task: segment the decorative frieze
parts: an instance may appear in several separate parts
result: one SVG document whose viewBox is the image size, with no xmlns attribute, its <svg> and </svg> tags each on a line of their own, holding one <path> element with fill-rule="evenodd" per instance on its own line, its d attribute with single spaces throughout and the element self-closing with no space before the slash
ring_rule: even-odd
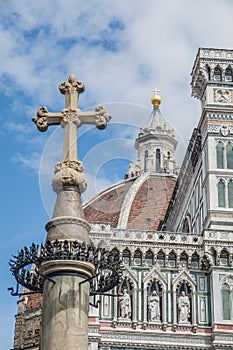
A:
<svg viewBox="0 0 233 350">
<path fill-rule="evenodd" d="M 232 121 L 233 119 L 233 115 L 231 114 L 227 114 L 210 112 L 205 116 L 207 116 L 207 120 L 213 120 L 228 121 Z"/>
<path fill-rule="evenodd" d="M 91 237 L 100 239 L 101 238 L 107 238 L 105 235 L 101 236 L 102 232 L 111 233 L 110 240 L 113 245 L 113 241 L 117 242 L 121 241 L 121 244 L 128 245 L 133 244 L 137 244 L 137 242 L 141 245 L 153 242 L 156 243 L 171 243 L 169 244 L 175 243 L 196 245 L 202 243 L 202 237 L 191 233 L 187 233 L 177 232 L 175 233 L 163 231 L 164 232 L 158 231 L 148 231 L 130 230 L 112 229 L 106 228 L 102 229 L 102 225 L 92 225 L 92 229 L 90 233 Z"/>
<path fill-rule="evenodd" d="M 224 342 L 228 342 L 228 344 L 232 343 L 233 341 L 233 336 L 231 335 L 219 335 L 215 334 L 214 337 L 215 342 L 217 341 L 221 342 L 219 341 Z"/>
<path fill-rule="evenodd" d="M 133 345 L 135 343 L 145 344 L 145 345 L 149 343 L 154 344 L 164 344 L 164 345 L 169 343 L 175 347 L 179 346 L 180 344 L 191 345 L 211 345 L 211 338 L 206 336 L 201 337 L 197 335 L 191 337 L 191 335 L 187 341 L 187 336 L 183 336 L 177 333 L 176 337 L 171 333 L 166 335 L 162 335 L 158 333 L 154 332 L 150 334 L 141 333 L 123 332 L 115 332 L 113 333 L 102 333 L 101 341 L 103 344 L 105 340 L 118 341 L 126 341 Z M 192 334 L 190 331 L 190 335 Z"/>
<path fill-rule="evenodd" d="M 210 133 L 214 133 L 219 134 L 224 137 L 226 137 L 233 133 L 233 126 L 214 124 L 208 124 L 207 128 L 207 132 Z"/>
<path fill-rule="evenodd" d="M 209 230 L 211 231 L 205 230 L 204 235 L 204 240 L 207 241 L 222 241 L 233 242 L 233 232 L 229 231 L 221 231 Z M 232 244 L 233 246 L 233 243 L 231 243 Z"/>
</svg>

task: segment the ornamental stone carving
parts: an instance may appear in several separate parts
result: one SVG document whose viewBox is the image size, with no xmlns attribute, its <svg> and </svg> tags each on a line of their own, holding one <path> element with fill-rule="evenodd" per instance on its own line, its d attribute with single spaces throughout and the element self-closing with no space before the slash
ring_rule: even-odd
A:
<svg viewBox="0 0 233 350">
<path fill-rule="evenodd" d="M 74 75 L 75 74 L 70 74 L 69 79 L 68 77 L 68 82 L 63 82 L 59 85 L 59 89 L 62 94 L 66 94 L 68 92 L 71 94 L 75 92 L 81 93 L 85 91 L 85 86 L 83 82 L 76 79 Z"/>
<path fill-rule="evenodd" d="M 120 318 L 121 317 L 123 319 L 130 320 L 131 318 L 131 302 L 130 295 L 128 293 L 126 288 L 124 289 L 123 290 L 123 296 L 119 298 Z"/>
<path fill-rule="evenodd" d="M 220 125 L 216 125 L 208 124 L 207 129 L 208 133 L 209 132 L 219 133 Z"/>
<path fill-rule="evenodd" d="M 84 173 L 79 172 L 71 168 L 65 167 L 58 172 L 56 172 L 53 178 L 52 183 L 53 190 L 57 193 L 68 187 L 76 187 L 80 193 L 82 193 L 86 190 L 87 186 L 86 178 Z"/>
<path fill-rule="evenodd" d="M 47 119 L 48 109 L 46 107 L 42 106 L 37 110 L 37 114 L 36 116 L 32 118 L 32 120 L 36 125 L 39 130 L 43 132 L 47 130 L 48 128 L 48 124 Z"/>
<path fill-rule="evenodd" d="M 97 128 L 101 130 L 106 128 L 108 122 L 110 118 L 110 115 L 108 114 L 103 106 L 100 105 L 95 108 L 96 116 L 96 118 L 95 123 Z"/>
<path fill-rule="evenodd" d="M 79 118 L 79 114 L 80 110 L 79 109 L 73 110 L 72 111 L 67 109 L 63 109 L 61 113 L 62 113 L 63 117 L 62 121 L 61 122 L 61 126 L 64 128 L 67 123 L 70 122 L 74 123 L 78 128 L 81 124 L 81 120 Z"/>
<path fill-rule="evenodd" d="M 215 102 L 224 103 L 231 102 L 231 94 L 229 90 L 221 89 L 216 89 L 214 90 Z"/>
<path fill-rule="evenodd" d="M 79 172 L 82 172 L 84 169 L 83 163 L 81 161 L 77 160 L 68 160 L 66 161 L 58 162 L 56 165 L 55 169 L 55 173 L 56 173 L 61 170 L 67 168 L 71 168 Z"/>
<path fill-rule="evenodd" d="M 149 298 L 148 308 L 149 310 L 149 320 L 152 322 L 156 322 L 160 321 L 160 298 L 155 290 L 154 290 Z"/>
<path fill-rule="evenodd" d="M 187 295 L 186 297 L 184 290 L 183 292 L 182 290 L 181 294 L 178 299 L 178 311 L 179 309 L 178 322 L 180 324 L 190 324 L 189 320 L 190 314 L 190 300 Z"/>
<path fill-rule="evenodd" d="M 229 132 L 229 127 L 225 125 L 223 125 L 220 127 L 220 131 L 221 135 L 225 137 L 228 136 Z"/>
</svg>

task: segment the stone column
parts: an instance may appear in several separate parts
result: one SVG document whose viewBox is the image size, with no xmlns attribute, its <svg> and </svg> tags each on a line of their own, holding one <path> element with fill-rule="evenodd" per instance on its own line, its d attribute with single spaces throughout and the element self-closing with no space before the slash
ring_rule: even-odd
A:
<svg viewBox="0 0 233 350">
<path fill-rule="evenodd" d="M 88 279 L 94 276 L 95 266 L 87 261 L 94 261 L 87 255 L 92 254 L 85 247 L 90 244 L 89 234 L 90 226 L 85 220 L 80 195 L 87 187 L 82 163 L 78 160 L 77 147 L 77 129 L 84 124 L 94 124 L 100 130 L 105 129 L 111 117 L 102 106 L 97 106 L 94 111 L 81 112 L 78 106 L 79 94 L 85 90 L 84 82 L 78 81 L 72 73 L 66 82 L 62 82 L 59 86 L 60 92 L 65 95 L 66 103 L 65 109 L 60 112 L 50 113 L 46 107 L 41 107 L 33 119 L 39 130 L 43 132 L 47 130 L 50 125 L 61 125 L 64 129 L 64 145 L 62 162 L 57 163 L 52 183 L 53 189 L 57 194 L 57 198 L 52 219 L 47 223 L 46 228 L 48 233 L 46 243 L 49 248 L 42 260 L 40 274 L 45 277 L 43 296 L 41 340 L 41 350 L 87 350 L 88 342 L 89 284 Z M 75 246 L 77 250 L 84 246 L 84 251 L 73 255 L 68 249 Z M 59 255 L 54 252 L 54 246 L 59 250 Z"/>
<path fill-rule="evenodd" d="M 88 325 L 89 303 L 89 294 L 90 285 L 86 280 L 94 275 L 95 267 L 93 264 L 86 261 L 70 260 L 63 255 L 60 259 L 44 261 L 41 266 L 41 272 L 46 278 L 44 284 L 42 314 L 41 350 L 86 350 L 88 347 Z M 84 179 L 78 171 L 67 166 L 63 163 L 56 167 L 55 174 L 53 181 L 53 188 L 57 193 L 57 198 L 52 219 L 47 223 L 46 228 L 48 232 L 47 239 L 52 244 L 57 240 L 62 243 L 66 242 L 67 247 L 75 241 L 79 243 L 89 244 L 89 237 L 90 225 L 85 221 L 80 198 L 81 187 L 80 178 Z"/>
<path fill-rule="evenodd" d="M 94 271 L 94 266 L 89 263 L 85 263 L 74 261 L 58 261 L 43 263 L 42 272 L 52 280 L 45 280 L 43 295 L 42 318 L 41 343 L 41 350 L 86 350 L 88 347 L 88 324 L 89 302 L 89 283 L 85 283 L 81 284 L 88 276 L 91 277 Z"/>
</svg>

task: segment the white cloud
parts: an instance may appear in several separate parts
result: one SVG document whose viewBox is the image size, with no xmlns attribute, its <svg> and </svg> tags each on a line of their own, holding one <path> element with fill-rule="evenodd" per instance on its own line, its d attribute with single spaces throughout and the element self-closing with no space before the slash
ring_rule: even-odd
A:
<svg viewBox="0 0 233 350">
<path fill-rule="evenodd" d="M 39 154 L 35 152 L 30 153 L 32 154 L 26 155 L 20 153 L 16 153 L 14 157 L 12 157 L 12 161 L 18 164 L 24 168 L 28 169 L 28 168 L 38 172 L 39 168 L 40 160 L 40 154 Z"/>
<path fill-rule="evenodd" d="M 147 118 L 146 108 L 130 113 L 123 109 L 117 110 L 116 106 L 109 105 L 108 101 L 129 102 L 145 106 L 150 109 L 151 90 L 155 85 L 160 88 L 163 101 L 160 110 L 176 131 L 181 141 L 183 152 L 183 143 L 187 143 L 200 115 L 200 103 L 190 97 L 190 73 L 197 50 L 199 46 L 231 47 L 232 41 L 231 35 L 233 25 L 231 18 L 233 4 L 226 0 L 221 1 L 221 7 L 218 0 L 212 0 L 189 2 L 182 0 L 161 2 L 152 0 L 137 2 L 129 0 L 123 2 L 115 1 L 89 1 L 84 2 L 80 0 L 32 2 L 28 0 L 20 1 L 12 0 L 2 6 L 0 33 L 1 56 L 0 79 L 0 90 L 12 97 L 12 110 L 20 112 L 20 120 L 17 124 L 10 115 L 5 126 L 21 135 L 28 134 L 27 142 L 33 143 L 36 151 L 41 150 L 41 137 L 37 136 L 30 137 L 31 127 L 22 123 L 23 118 L 32 117 L 40 105 L 48 105 L 50 110 L 61 110 L 64 106 L 64 97 L 59 94 L 58 87 L 59 83 L 67 78 L 70 72 L 75 73 L 78 79 L 85 81 L 86 91 L 80 98 L 80 104 L 82 108 L 94 103 L 106 103 L 113 117 L 112 122 L 129 123 L 137 127 L 145 125 Z M 28 164 L 29 155 L 24 160 L 24 165 Z M 119 132 L 118 138 L 122 136 L 123 130 Z M 216 21 L 220 18 L 225 20 Z"/>
<path fill-rule="evenodd" d="M 11 122 L 6 122 L 4 125 L 5 128 L 10 132 L 19 133 L 24 136 L 30 134 L 34 131 L 32 127 L 30 127 L 27 125 L 17 123 Z"/>
<path fill-rule="evenodd" d="M 12 75 L 17 86 L 36 99 L 52 105 L 62 105 L 62 101 L 57 90 L 57 85 L 72 71 L 77 73 L 77 77 L 86 81 L 88 90 L 81 100 L 83 105 L 91 101 L 107 102 L 112 100 L 128 101 L 148 105 L 152 86 L 156 84 L 160 86 L 167 104 L 166 108 L 170 114 L 175 105 L 177 109 L 183 101 L 183 95 L 187 90 L 189 96 L 189 76 L 192 64 L 198 45 L 223 44 L 227 46 L 231 45 L 231 29 L 230 10 L 232 6 L 228 1 L 222 1 L 221 8 L 216 0 L 198 1 L 192 3 L 185 1 L 171 1 L 166 2 L 150 1 L 138 3 L 129 0 L 124 2 L 113 1 L 110 6 L 108 1 L 86 1 L 55 1 L 49 2 L 11 1 L 3 14 L 14 24 L 3 28 L 3 39 L 7 36 L 9 40 L 2 39 L 5 54 L 3 58 L 2 73 L 7 73 Z M 216 18 L 226 18 L 227 30 L 222 21 L 220 25 L 216 24 Z M 188 105 L 191 114 L 197 112 L 189 100 Z M 121 23 L 118 29 L 112 30 L 110 23 Z M 107 48 L 115 43 L 117 51 Z M 168 118 L 178 118 L 173 115 Z"/>
</svg>

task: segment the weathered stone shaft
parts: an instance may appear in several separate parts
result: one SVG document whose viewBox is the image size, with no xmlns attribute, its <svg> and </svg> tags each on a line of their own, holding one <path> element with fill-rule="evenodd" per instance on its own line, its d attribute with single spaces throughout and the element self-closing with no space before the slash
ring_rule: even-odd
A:
<svg viewBox="0 0 233 350">
<path fill-rule="evenodd" d="M 76 274 L 67 273 L 61 274 L 61 270 L 50 278 L 56 283 L 46 280 L 44 285 L 43 300 L 42 324 L 41 337 L 41 350 L 83 350 L 88 348 L 88 323 L 89 301 L 89 283 L 84 283 L 80 285 L 87 277 Z"/>
</svg>

